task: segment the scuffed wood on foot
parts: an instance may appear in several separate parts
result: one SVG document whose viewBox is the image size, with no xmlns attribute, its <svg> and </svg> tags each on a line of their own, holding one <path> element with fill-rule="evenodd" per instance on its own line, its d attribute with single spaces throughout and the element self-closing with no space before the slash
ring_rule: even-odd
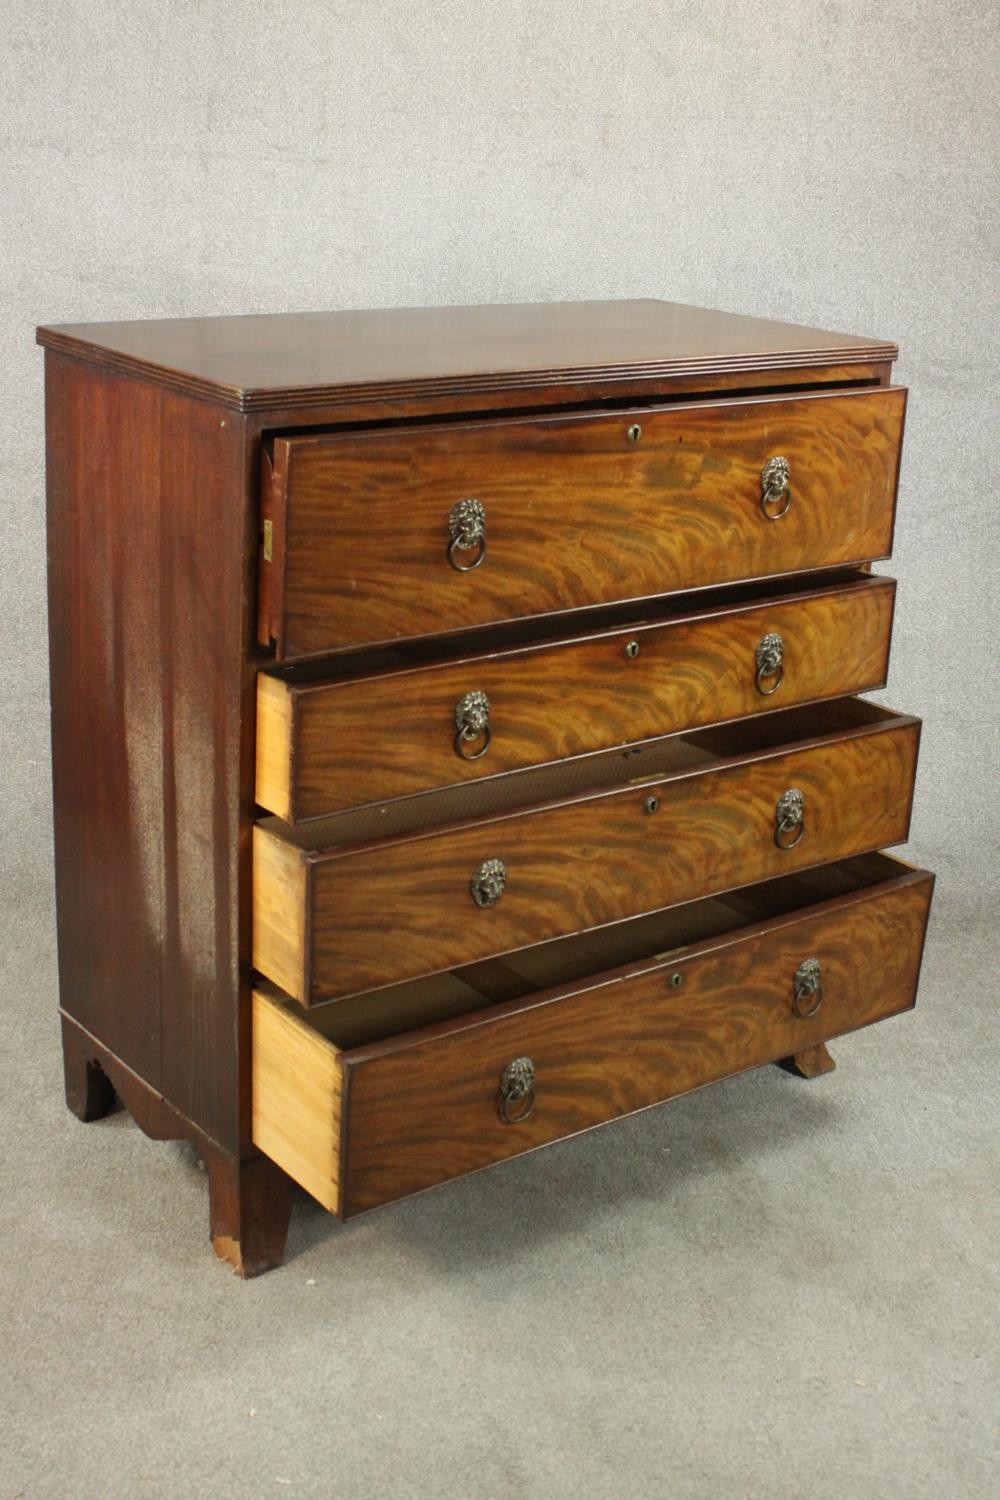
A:
<svg viewBox="0 0 1000 1500">
<path fill-rule="evenodd" d="M 142 1131 L 154 1140 L 184 1139 L 193 1143 L 206 1167 L 209 1189 L 210 1233 L 215 1253 L 242 1277 L 252 1277 L 282 1264 L 294 1190 L 293 1181 L 268 1158 L 257 1154 L 242 1160 L 230 1155 L 66 1014 L 62 1016 L 68 1104 L 81 1119 L 96 1119 L 120 1101 Z"/>
<path fill-rule="evenodd" d="M 250 1278 L 282 1265 L 294 1193 L 293 1181 L 267 1157 L 261 1156 L 237 1162 L 206 1142 L 200 1142 L 199 1149 L 209 1180 L 210 1206 L 210 1233 L 214 1251 L 239 1277 Z"/>
<path fill-rule="evenodd" d="M 824 1043 L 818 1043 L 784 1060 L 783 1064 L 787 1070 L 807 1079 L 811 1079 L 835 1071 L 836 1063 Z"/>
</svg>

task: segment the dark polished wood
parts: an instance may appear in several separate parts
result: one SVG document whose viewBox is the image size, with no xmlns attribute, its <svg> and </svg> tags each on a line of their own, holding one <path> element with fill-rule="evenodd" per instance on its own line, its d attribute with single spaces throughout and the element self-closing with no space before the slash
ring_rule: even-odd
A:
<svg viewBox="0 0 1000 1500">
<path fill-rule="evenodd" d="M 911 870 L 887 882 L 720 937 L 706 939 L 639 968 L 633 966 L 344 1055 L 347 1074 L 343 1214 L 354 1214 L 665 1100 L 739 1071 L 795 1054 L 913 1006 L 933 877 Z M 530 1057 L 534 1070 L 534 1109 L 520 1124 L 504 1124 L 498 1113 L 499 1083 L 506 1064 L 519 1057 Z M 806 957 L 820 958 L 823 1000 L 815 1016 L 804 1019 L 793 1010 L 795 969 Z"/>
<path fill-rule="evenodd" d="M 611 759 L 557 772 L 565 788 L 573 771 L 585 784 L 599 770 L 619 784 L 447 827 L 343 847 L 299 849 L 277 823 L 255 830 L 254 965 L 305 1005 L 429 973 L 827 861 L 900 843 L 907 837 L 920 721 L 850 701 L 811 710 L 792 710 L 765 720 L 773 739 L 752 723 L 737 729 L 704 732 L 686 769 L 669 769 L 686 747 L 667 742 L 629 755 L 636 784 L 627 784 Z M 792 849 L 775 847 L 776 801 L 790 787 L 805 793 L 805 833 Z M 471 876 L 486 859 L 503 860 L 507 885 L 497 905 L 479 910 L 470 895 Z M 363 827 L 389 826 L 391 808 L 367 815 Z M 301 832 L 316 842 L 338 823 L 332 820 Z M 340 828 L 346 840 L 355 826 L 348 813 Z M 386 919 L 391 920 L 392 943 L 385 942 Z"/>
<path fill-rule="evenodd" d="M 568 382 L 548 373 L 516 391 L 465 386 L 449 393 L 439 388 L 425 394 L 381 392 L 377 386 L 341 396 L 335 391 L 306 408 L 294 402 L 288 406 L 254 407 L 246 411 L 248 429 L 268 440 L 272 433 L 298 428 L 306 421 L 311 429 L 374 422 L 384 423 L 450 417 L 482 417 L 487 415 L 526 416 L 551 408 L 587 410 L 598 404 L 610 410 L 654 400 L 686 400 L 696 396 L 740 395 L 766 392 L 890 385 L 892 364 L 880 362 L 807 365 L 757 370 L 741 367 L 729 372 L 611 377 L 595 383 L 591 377 Z"/>
<path fill-rule="evenodd" d="M 210 1208 L 210 1235 L 214 1252 L 240 1277 L 250 1279 L 282 1264 L 295 1192 L 295 1182 L 264 1154 L 258 1154 L 247 1160 L 237 1161 L 207 1141 L 200 1141 L 199 1149 L 209 1180 Z"/>
<path fill-rule="evenodd" d="M 247 650 L 250 617 L 242 420 L 185 396 L 48 353 L 46 367 L 49 620 L 58 943 L 62 1008 L 225 1148 L 237 1154 L 242 1141 L 238 1040 L 249 997 L 241 973 L 241 883 L 250 877 L 239 838 L 241 815 L 248 836 L 253 783 L 244 703 L 253 701 Z"/>
<path fill-rule="evenodd" d="M 816 590 L 763 588 L 742 603 L 719 598 L 711 607 L 653 610 L 648 617 L 553 640 L 488 649 L 453 651 L 415 666 L 413 654 L 396 653 L 391 664 L 354 675 L 296 682 L 290 673 L 262 674 L 258 680 L 258 803 L 293 823 L 355 805 L 483 778 L 671 733 L 880 687 L 886 678 L 895 586 L 891 579 L 858 575 Z M 462 759 L 456 749 L 456 704 L 470 689 L 488 694 L 491 742 L 479 759 Z M 779 632 L 783 643 L 782 677 L 756 682 L 755 650 L 765 633 Z M 479 752 L 482 738 L 467 748 Z"/>
<path fill-rule="evenodd" d="M 753 397 L 620 411 L 277 438 L 265 465 L 262 493 L 265 523 L 273 528 L 273 546 L 262 551 L 260 641 L 275 640 L 278 659 L 291 660 L 343 649 L 717 585 L 870 561 L 889 554 L 906 391 L 891 387 L 771 398 Z M 453 506 L 471 496 L 486 509 L 486 550 L 480 565 L 461 573 L 448 564 L 448 519 Z M 762 511 L 762 469 L 776 455 L 789 460 L 792 504 L 778 520 Z"/>
<path fill-rule="evenodd" d="M 41 326 L 36 337 L 42 344 L 166 386 L 246 410 L 271 407 L 300 408 L 377 393 L 380 399 L 407 395 L 454 396 L 470 389 L 512 392 L 554 380 L 566 385 L 626 378 L 656 378 L 813 367 L 850 362 L 863 365 L 895 360 L 898 350 L 888 342 L 649 299 L 624 301 L 315 312 L 230 317 Z"/>
<path fill-rule="evenodd" d="M 242 1159 L 228 1153 L 66 1014 L 61 1015 L 68 1105 L 78 1117 L 89 1121 L 109 1112 L 119 1100 L 142 1131 L 153 1140 L 189 1140 L 196 1148 L 206 1168 L 209 1190 L 210 1233 L 213 1249 L 240 1277 L 253 1277 L 282 1263 L 295 1186 L 291 1179 L 267 1157 L 252 1152 Z"/>
<path fill-rule="evenodd" d="M 837 695 L 884 681 L 892 581 L 843 577 L 889 551 L 905 393 L 890 386 L 894 344 L 649 301 L 252 317 L 44 327 L 56 887 L 67 1104 L 81 1119 L 97 1119 L 121 1101 L 149 1136 L 191 1140 L 207 1168 L 214 1249 L 243 1276 L 281 1262 L 295 1178 L 335 1211 L 349 1214 L 551 1139 L 764 1060 L 818 1067 L 824 1038 L 912 1004 L 911 939 L 929 877 L 886 872 L 876 856 L 824 864 L 905 836 L 919 723 Z M 291 686 L 285 812 L 317 819 L 294 828 L 257 815 L 258 675 Z M 455 779 L 447 719 L 465 670 L 488 673 L 497 737 L 488 763 Z M 526 1126 L 496 1137 L 494 1045 L 537 1046 L 549 1092 Z M 806 941 L 832 938 L 822 1025 L 788 1016 L 788 978 L 769 966 L 793 926 Z M 488 505 L 488 559 L 472 574 L 452 573 L 445 560 L 448 485 Z M 787 636 L 786 683 L 761 708 L 747 674 L 751 637 L 769 625 Z M 773 801 L 792 776 L 806 793 L 807 835 L 793 852 L 773 849 Z M 792 459 L 792 510 L 779 522 L 760 515 L 760 466 L 777 451 Z M 271 936 L 293 965 L 287 989 L 334 1002 L 307 1010 L 254 973 L 254 942 Z M 491 855 L 509 862 L 508 888 L 497 907 L 474 907 L 469 876 Z M 669 963 L 685 974 L 669 1013 L 660 988 Z M 645 925 L 686 935 L 631 952 Z M 641 644 L 617 676 L 625 626 Z M 849 929 L 839 926 L 864 904 L 883 913 Z M 409 758 L 390 742 L 397 719 L 409 740 Z M 301 661 L 280 669 L 270 638 Z M 266 521 L 273 563 L 261 566 Z"/>
<path fill-rule="evenodd" d="M 102 1118 L 115 1110 L 119 1102 L 112 1083 L 102 1066 L 85 1032 L 63 1016 L 61 1022 L 66 1103 L 68 1107 L 81 1121 L 88 1123 Z"/>
</svg>

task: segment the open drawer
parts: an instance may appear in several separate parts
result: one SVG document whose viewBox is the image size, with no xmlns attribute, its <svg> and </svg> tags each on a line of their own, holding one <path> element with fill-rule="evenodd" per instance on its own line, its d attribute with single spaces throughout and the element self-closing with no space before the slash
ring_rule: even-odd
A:
<svg viewBox="0 0 1000 1500">
<path fill-rule="evenodd" d="M 657 601 L 637 616 L 635 606 L 584 616 L 569 633 L 564 619 L 512 624 L 442 642 L 411 642 L 391 650 L 274 669 L 257 678 L 256 801 L 288 822 L 298 822 L 356 806 L 505 774 L 613 747 L 881 687 L 886 679 L 895 585 L 891 579 L 853 571 L 804 587 L 800 578 Z"/>
<path fill-rule="evenodd" d="M 253 1017 L 253 1136 L 255 1144 L 329 1209 L 344 1218 L 655 1104 L 731 1074 L 771 1062 L 913 1006 L 934 876 L 879 853 L 848 860 L 574 938 L 557 940 L 509 957 L 305 1012 L 268 985 L 255 990 Z"/>
<path fill-rule="evenodd" d="M 890 555 L 906 390 L 884 387 L 704 399 L 610 411 L 604 409 L 277 435 L 263 457 L 259 641 L 275 644 L 277 661 L 292 661 L 350 649 L 739 582 L 869 562 Z"/>
<path fill-rule="evenodd" d="M 292 827 L 275 819 L 263 819 L 253 830 L 253 961 L 255 969 L 294 998 L 310 1005 L 445 970 L 814 865 L 899 844 L 907 837 L 920 721 L 857 699 L 842 699 L 814 708 L 795 709 L 480 784 L 450 789 Z"/>
</svg>

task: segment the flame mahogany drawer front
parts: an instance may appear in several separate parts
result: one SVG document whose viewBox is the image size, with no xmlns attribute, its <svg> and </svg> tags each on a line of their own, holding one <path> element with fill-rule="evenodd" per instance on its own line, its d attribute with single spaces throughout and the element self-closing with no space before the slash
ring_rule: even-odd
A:
<svg viewBox="0 0 1000 1500">
<path fill-rule="evenodd" d="M 362 312 L 45 327 L 48 549 L 58 950 L 67 1103 L 85 1121 L 123 1102 L 148 1135 L 192 1139 L 206 1164 L 213 1246 L 243 1276 L 280 1264 L 295 1184 L 345 1218 L 770 1061 L 812 1078 L 834 1068 L 825 1041 L 913 1006 L 933 877 L 880 852 L 907 839 L 920 721 L 855 697 L 886 684 L 896 585 L 869 568 L 890 553 L 907 391 L 891 384 L 892 343 L 649 301 Z"/>
<path fill-rule="evenodd" d="M 469 819 L 470 788 L 416 808 L 435 825 L 414 833 L 405 827 L 412 804 L 353 814 L 292 830 L 272 819 L 259 824 L 254 835 L 254 967 L 306 1005 L 462 964 L 814 864 L 899 843 L 907 836 L 920 721 L 852 699 L 815 709 L 793 710 L 767 720 L 660 742 L 636 752 L 583 760 L 533 778 L 512 778 L 494 789 L 494 809 Z M 510 808 L 510 799 L 533 795 L 537 800 Z"/>
<path fill-rule="evenodd" d="M 886 557 L 890 550 L 906 392 L 902 387 L 770 399 L 757 397 L 619 412 L 472 422 L 405 430 L 278 438 L 264 468 L 263 493 L 269 539 L 261 566 L 261 641 L 275 640 L 278 659 L 290 660 L 368 643 L 441 633 L 518 618 Z"/>
<path fill-rule="evenodd" d="M 391 661 L 320 676 L 294 668 L 260 674 L 257 681 L 256 802 L 291 823 L 365 803 L 478 779 L 662 735 L 882 686 L 886 678 L 895 585 L 891 579 L 859 574 L 824 587 L 771 584 L 714 599 L 663 606 L 649 615 L 549 640 L 514 644 L 502 636 L 491 648 L 464 641 L 445 654 L 442 647 L 393 653 Z"/>
<path fill-rule="evenodd" d="M 406 990 L 324 1008 L 307 1018 L 276 991 L 261 986 L 254 996 L 254 1133 L 256 1142 L 329 1209 L 345 1217 L 565 1137 L 732 1074 L 797 1052 L 913 1006 L 933 877 L 883 856 L 875 856 L 751 889 L 739 895 L 645 918 L 584 941 L 569 939 Z"/>
</svg>

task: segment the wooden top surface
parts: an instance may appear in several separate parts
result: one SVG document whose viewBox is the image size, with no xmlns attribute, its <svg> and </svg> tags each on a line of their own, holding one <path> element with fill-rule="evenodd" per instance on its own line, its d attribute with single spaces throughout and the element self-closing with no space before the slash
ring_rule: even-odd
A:
<svg viewBox="0 0 1000 1500">
<path fill-rule="evenodd" d="M 46 347 L 244 410 L 305 406 L 357 397 L 427 397 L 609 379 L 622 380 L 892 360 L 897 347 L 887 342 L 655 300 L 638 300 L 300 313 L 42 326 L 36 340 Z"/>
</svg>

